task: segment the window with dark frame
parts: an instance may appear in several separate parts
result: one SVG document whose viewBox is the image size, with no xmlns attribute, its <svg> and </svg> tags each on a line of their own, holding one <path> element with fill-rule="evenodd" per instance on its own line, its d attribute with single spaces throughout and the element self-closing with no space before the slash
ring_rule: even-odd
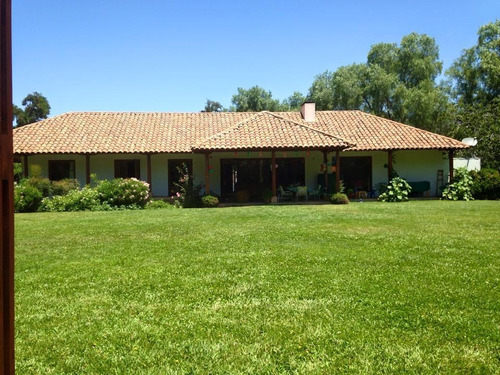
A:
<svg viewBox="0 0 500 375">
<path fill-rule="evenodd" d="M 58 181 L 64 179 L 75 179 L 75 160 L 50 160 L 48 165 L 49 173 L 49 179 L 52 181 Z"/>
<path fill-rule="evenodd" d="M 140 179 L 140 160 L 136 159 L 128 159 L 126 160 L 115 160 L 115 178 L 133 178 Z"/>
</svg>

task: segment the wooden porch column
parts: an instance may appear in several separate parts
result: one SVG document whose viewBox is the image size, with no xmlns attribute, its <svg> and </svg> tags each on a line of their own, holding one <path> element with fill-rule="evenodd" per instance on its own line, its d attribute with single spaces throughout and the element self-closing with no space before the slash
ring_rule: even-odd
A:
<svg viewBox="0 0 500 375">
<path fill-rule="evenodd" d="M 22 161 L 23 167 L 23 177 L 27 178 L 29 175 L 28 157 L 28 155 L 23 155 L 23 163 Z"/>
<path fill-rule="evenodd" d="M 454 155 L 454 150 L 450 149 L 448 153 L 449 161 L 449 182 L 451 183 L 453 179 L 454 175 L 453 161 Z"/>
<path fill-rule="evenodd" d="M 272 195 L 271 202 L 276 204 L 277 200 L 277 191 L 276 166 L 276 161 L 275 152 L 273 149 L 272 154 L 271 160 L 272 180 Z"/>
<path fill-rule="evenodd" d="M 87 154 L 85 156 L 85 161 L 86 173 L 85 171 L 86 179 L 86 185 L 90 185 L 90 156 L 91 155 Z"/>
<path fill-rule="evenodd" d="M 392 178 L 393 168 L 393 152 L 394 151 L 390 150 L 388 152 L 388 181 L 389 183 Z"/>
<path fill-rule="evenodd" d="M 11 0 L 0 0 L 0 375 L 14 375 L 14 362 L 14 215 L 13 192 L 13 156 L 12 107 L 12 65 L 11 42 Z"/>
<path fill-rule="evenodd" d="M 323 151 L 323 162 L 325 166 L 324 173 L 325 191 L 326 194 L 328 194 L 328 170 L 327 166 L 328 158 L 328 151 L 324 150 L 326 151 Z"/>
<path fill-rule="evenodd" d="M 205 194 L 208 195 L 210 194 L 210 153 L 206 152 L 208 153 L 205 153 Z"/>
<path fill-rule="evenodd" d="M 340 151 L 338 150 L 336 150 L 336 192 L 339 193 L 340 191 Z"/>
<path fill-rule="evenodd" d="M 151 162 L 151 154 L 147 154 L 147 182 L 149 185 L 149 189 L 151 193 L 152 190 L 152 179 Z"/>
</svg>

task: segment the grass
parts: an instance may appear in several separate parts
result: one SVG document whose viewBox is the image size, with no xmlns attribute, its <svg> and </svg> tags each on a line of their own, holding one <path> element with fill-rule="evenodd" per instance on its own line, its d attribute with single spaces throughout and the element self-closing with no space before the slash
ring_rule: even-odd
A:
<svg viewBox="0 0 500 375">
<path fill-rule="evenodd" d="M 368 203 L 339 206 L 267 206 L 206 209 L 16 214 L 16 362 L 17 374 L 329 374 L 333 373 L 488 374 L 500 373 L 500 202 L 458 202 L 418 201 L 400 204 Z"/>
</svg>

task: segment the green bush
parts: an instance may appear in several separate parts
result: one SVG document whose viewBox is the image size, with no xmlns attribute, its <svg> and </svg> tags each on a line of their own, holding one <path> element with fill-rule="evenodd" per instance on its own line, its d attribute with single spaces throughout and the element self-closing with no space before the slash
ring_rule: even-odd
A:
<svg viewBox="0 0 500 375">
<path fill-rule="evenodd" d="M 144 208 L 147 209 L 161 209 L 174 208 L 175 206 L 170 203 L 166 202 L 162 200 L 151 200 L 146 204 Z"/>
<path fill-rule="evenodd" d="M 32 212 L 37 211 L 43 198 L 42 192 L 35 186 L 31 185 L 27 180 L 22 180 L 19 184 L 15 184 L 14 191 L 14 208 L 16 212 Z"/>
<path fill-rule="evenodd" d="M 80 186 L 78 180 L 74 179 L 61 179 L 63 180 L 56 181 L 52 181 L 51 183 L 52 195 L 56 196 L 57 195 L 63 196 L 74 190 L 78 190 Z"/>
<path fill-rule="evenodd" d="M 381 194 L 379 195 L 378 200 L 385 202 L 397 202 L 408 201 L 408 196 L 412 189 L 410 185 L 403 178 L 399 177 L 393 177 L 387 186 L 386 190 Z"/>
<path fill-rule="evenodd" d="M 349 200 L 347 195 L 343 193 L 336 193 L 331 196 L 331 203 L 334 204 L 349 204 Z"/>
<path fill-rule="evenodd" d="M 442 193 L 442 199 L 447 200 L 464 200 L 466 201 L 474 199 L 472 193 L 472 185 L 473 181 L 471 176 L 465 167 L 455 169 L 454 177 L 452 183 L 446 185 Z"/>
<path fill-rule="evenodd" d="M 211 195 L 207 195 L 202 197 L 202 206 L 205 207 L 209 208 L 213 207 L 217 207 L 219 203 L 219 201 L 217 197 Z"/>
<path fill-rule="evenodd" d="M 51 184 L 50 180 L 48 178 L 38 177 L 31 177 L 24 181 L 26 181 L 26 183 L 36 188 L 41 192 L 43 197 L 48 197 L 52 195 Z"/>
<path fill-rule="evenodd" d="M 65 195 L 57 195 L 51 198 L 44 198 L 41 203 L 39 211 L 45 211 L 57 212 L 68 211 L 75 211 L 98 210 L 102 209 L 99 199 L 98 191 L 90 188 L 84 188 L 81 190 L 71 190 Z"/>
<path fill-rule="evenodd" d="M 23 168 L 21 163 L 13 163 L 14 179 L 14 181 L 18 182 L 22 179 L 23 175 Z"/>
<path fill-rule="evenodd" d="M 493 169 L 483 169 L 479 171 L 471 171 L 470 175 L 472 179 L 472 194 L 475 199 L 482 199 L 495 200 L 500 199 L 500 171 Z"/>
<path fill-rule="evenodd" d="M 201 207 L 202 205 L 200 194 L 201 190 L 201 185 L 194 185 L 194 177 L 190 175 L 187 165 L 184 163 L 179 167 L 177 167 L 178 172 L 181 176 L 178 182 L 174 182 L 174 184 L 179 190 L 175 196 L 173 196 L 175 206 L 178 207 L 188 208 Z"/>
<path fill-rule="evenodd" d="M 148 200 L 149 196 L 149 186 L 146 182 L 140 181 L 134 178 L 129 179 L 124 179 L 104 180 L 99 182 L 96 188 L 101 203 L 105 203 L 112 207 L 127 207 L 132 208 L 136 206 L 140 208 L 144 207 Z"/>
</svg>

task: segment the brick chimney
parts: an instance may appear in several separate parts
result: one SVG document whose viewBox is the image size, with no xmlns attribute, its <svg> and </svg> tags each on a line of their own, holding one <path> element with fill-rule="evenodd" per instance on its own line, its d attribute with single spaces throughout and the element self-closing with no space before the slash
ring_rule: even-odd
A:
<svg viewBox="0 0 500 375">
<path fill-rule="evenodd" d="M 314 122 L 315 120 L 315 103 L 313 102 L 304 102 L 301 107 L 301 115 L 305 122 Z"/>
</svg>

